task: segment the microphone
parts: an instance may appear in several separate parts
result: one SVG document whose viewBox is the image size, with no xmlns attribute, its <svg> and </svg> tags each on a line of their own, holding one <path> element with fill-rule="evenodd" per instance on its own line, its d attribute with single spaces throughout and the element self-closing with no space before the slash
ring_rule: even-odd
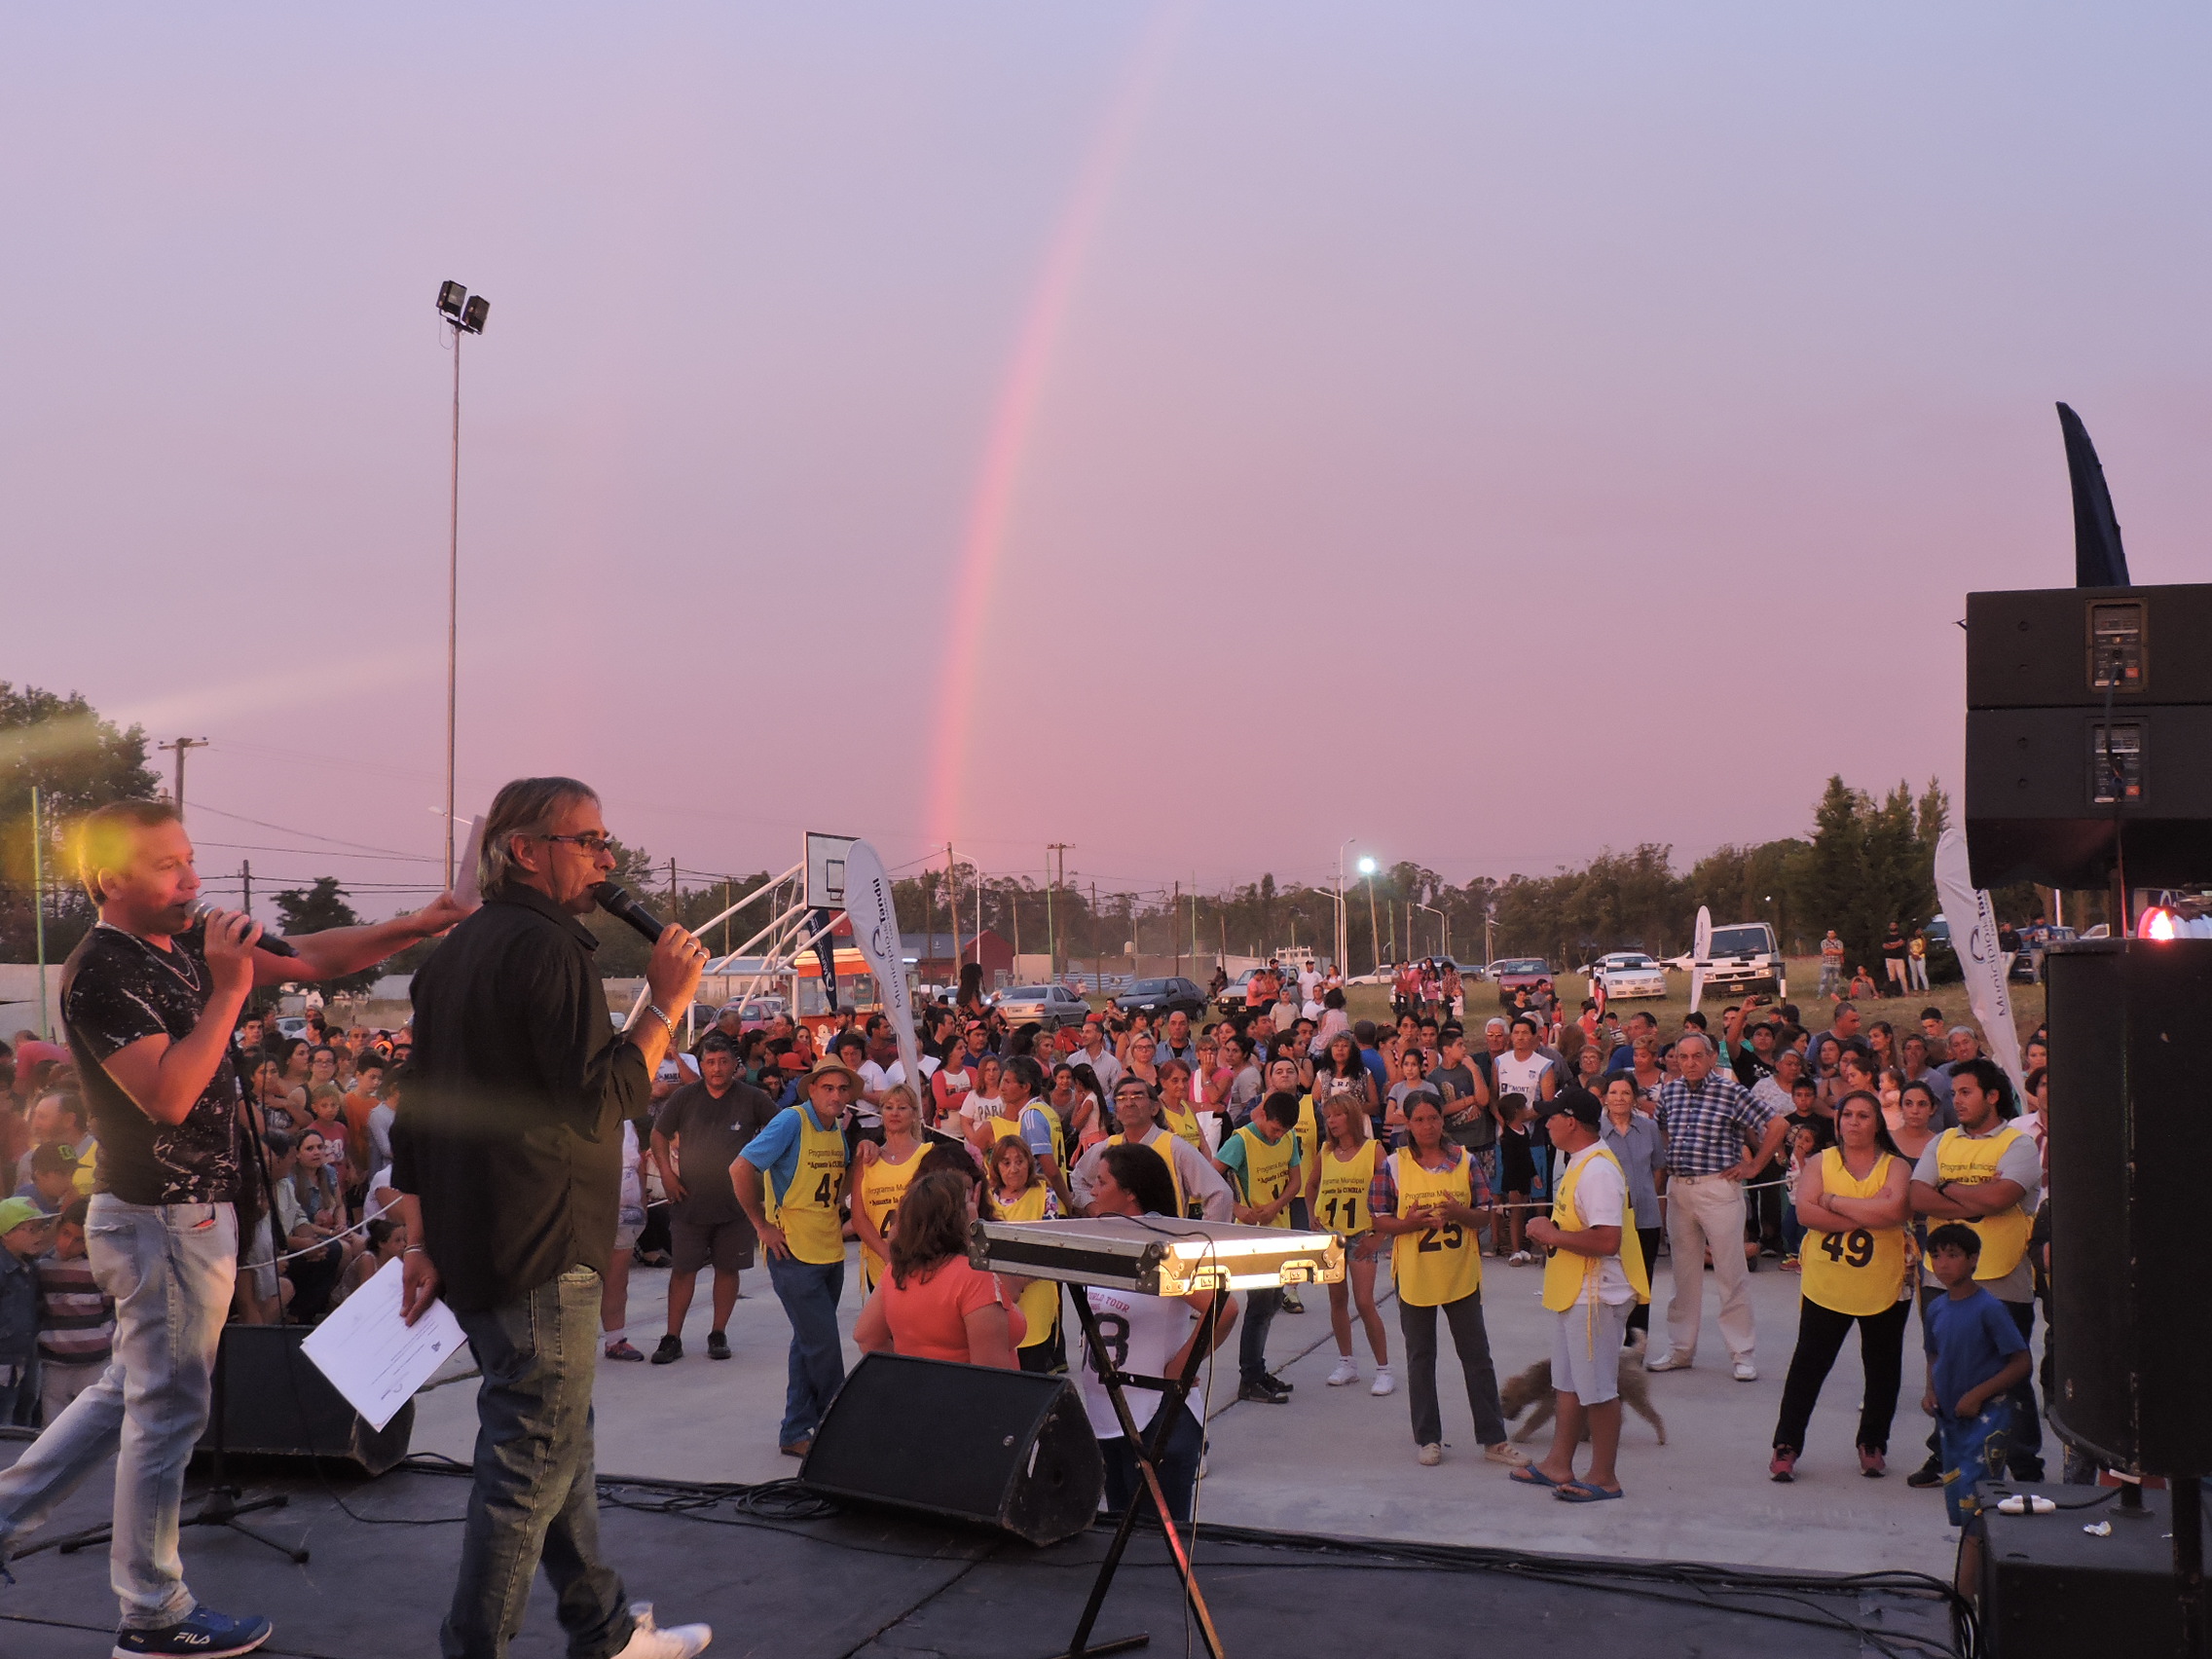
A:
<svg viewBox="0 0 2212 1659">
<path fill-rule="evenodd" d="M 591 891 L 600 907 L 608 913 L 627 923 L 651 942 L 657 942 L 666 926 L 625 889 L 614 881 L 605 881 L 596 885 Z"/>
<path fill-rule="evenodd" d="M 252 947 L 282 958 L 297 958 L 298 952 L 291 943 L 280 936 L 265 931 Z M 194 923 L 204 927 L 210 906 L 201 905 L 194 908 L 193 915 Z"/>
</svg>

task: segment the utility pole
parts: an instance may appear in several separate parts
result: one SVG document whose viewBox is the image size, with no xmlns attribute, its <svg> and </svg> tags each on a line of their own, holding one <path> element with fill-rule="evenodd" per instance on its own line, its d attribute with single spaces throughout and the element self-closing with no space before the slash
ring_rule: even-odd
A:
<svg viewBox="0 0 2212 1659">
<path fill-rule="evenodd" d="M 250 866 L 250 860 L 241 860 L 241 911 L 250 917 L 252 913 L 252 895 Z"/>
<path fill-rule="evenodd" d="M 1180 945 L 1180 936 L 1175 913 L 1180 907 L 1181 899 L 1179 878 L 1175 883 L 1168 917 L 1169 935 L 1174 947 L 1175 975 L 1180 977 L 1182 955 Z"/>
<path fill-rule="evenodd" d="M 954 970 L 953 979 L 957 986 L 960 949 L 959 944 L 959 901 L 953 844 L 949 841 L 944 845 L 947 856 L 947 894 L 950 934 L 951 965 Z"/>
<path fill-rule="evenodd" d="M 173 801 L 181 818 L 185 803 L 184 782 L 186 757 L 190 749 L 208 746 L 208 739 L 180 737 L 172 742 L 157 744 L 157 750 L 164 752 L 173 752 L 175 756 L 175 778 L 173 790 Z"/>
<path fill-rule="evenodd" d="M 1094 948 L 1094 990 L 1102 990 L 1103 977 L 1102 963 L 1102 935 L 1098 926 L 1098 908 L 1096 884 L 1094 879 L 1090 884 L 1091 903 L 1090 907 Z"/>
<path fill-rule="evenodd" d="M 48 979 L 44 926 L 44 880 L 43 875 L 44 838 L 41 792 L 34 784 L 30 791 L 33 866 L 33 900 L 39 1006 L 39 1024 L 42 1038 L 50 1042 L 52 1035 L 48 1012 Z M 179 754 L 180 787 L 182 757 Z"/>
<path fill-rule="evenodd" d="M 1371 957 L 1374 971 L 1380 972 L 1382 961 L 1377 904 L 1372 872 L 1365 876 L 1371 903 Z M 1373 860 L 1366 860 L 1362 862 L 1372 864 Z"/>
<path fill-rule="evenodd" d="M 1058 855 L 1057 872 L 1048 890 L 1048 916 L 1049 949 L 1052 952 L 1053 976 L 1059 977 L 1061 971 L 1061 956 L 1057 948 L 1052 897 L 1053 891 L 1065 884 L 1064 853 L 1073 845 L 1068 843 L 1050 843 L 1047 848 L 1048 853 Z"/>
<path fill-rule="evenodd" d="M 1194 872 L 1192 903 L 1192 919 L 1193 935 L 1192 955 L 1194 975 L 1197 971 L 1200 947 L 1198 933 L 1198 894 L 1197 873 Z"/>
</svg>

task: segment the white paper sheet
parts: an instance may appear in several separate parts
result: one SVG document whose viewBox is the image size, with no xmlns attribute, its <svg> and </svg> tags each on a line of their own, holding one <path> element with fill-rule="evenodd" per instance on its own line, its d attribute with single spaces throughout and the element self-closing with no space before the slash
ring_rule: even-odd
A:
<svg viewBox="0 0 2212 1659">
<path fill-rule="evenodd" d="M 478 885 L 478 872 L 486 817 L 480 815 L 469 819 L 462 851 L 460 856 L 454 890 L 457 899 L 471 911 L 480 906 L 482 900 Z"/>
<path fill-rule="evenodd" d="M 457 1318 L 442 1301 L 433 1302 L 412 1328 L 402 1321 L 401 1262 L 395 1258 L 350 1295 L 305 1339 L 301 1349 L 371 1426 L 380 1431 L 443 1362 L 466 1343 Z"/>
</svg>

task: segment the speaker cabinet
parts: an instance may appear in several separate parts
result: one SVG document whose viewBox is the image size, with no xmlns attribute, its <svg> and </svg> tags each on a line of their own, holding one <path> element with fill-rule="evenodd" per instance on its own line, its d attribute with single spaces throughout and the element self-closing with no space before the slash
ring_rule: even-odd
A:
<svg viewBox="0 0 2212 1659">
<path fill-rule="evenodd" d="M 1980 1621 L 1985 1652 L 1993 1659 L 2074 1659 L 2119 1651 L 2148 1659 L 2184 1654 L 2182 1607 L 2173 1571 L 2169 1493 L 2157 1490 L 2143 1492 L 2144 1507 L 2126 1512 L 2111 1489 L 1982 1483 L 1984 1548 L 1982 1556 Z M 1998 1500 L 2016 1492 L 2046 1496 L 2063 1507 L 2051 1514 L 2009 1516 L 1996 1510 Z M 2086 1535 L 2083 1524 L 2110 1520 L 2110 1535 Z"/>
<path fill-rule="evenodd" d="M 226 1452 L 235 1455 L 312 1456 L 350 1463 L 367 1476 L 381 1475 L 408 1455 L 415 1406 L 409 1400 L 381 1431 L 371 1427 L 299 1349 L 309 1332 L 306 1327 L 230 1324 L 222 1332 Z M 213 1421 L 199 1442 L 202 1452 L 213 1448 Z"/>
<path fill-rule="evenodd" d="M 2212 1169 L 2212 1078 L 2203 1057 L 2206 1012 L 2212 1005 L 2212 939 L 2091 940 L 2055 944 L 2046 955 L 2050 1031 L 2048 1156 L 2051 1251 L 2052 1422 L 2065 1438 L 2110 1467 L 2166 1476 L 2212 1475 L 2212 1300 L 2196 1282 L 2205 1172 Z"/>
<path fill-rule="evenodd" d="M 2109 717 L 2099 707 L 1970 710 L 1967 717 L 1966 826 L 1974 884 L 1991 888 L 2026 879 L 2075 890 L 2106 885 L 2121 849 L 2130 887 L 2193 884 L 2212 874 L 2212 705 L 2118 705 Z"/>
<path fill-rule="evenodd" d="M 1087 1529 L 1097 1511 L 1103 1490 L 1103 1462 L 1079 1393 L 1068 1379 L 874 1352 L 852 1371 L 820 1426 L 799 1476 L 802 1486 L 824 1493 L 992 1528 L 1039 1545 L 1058 1542 Z"/>
</svg>

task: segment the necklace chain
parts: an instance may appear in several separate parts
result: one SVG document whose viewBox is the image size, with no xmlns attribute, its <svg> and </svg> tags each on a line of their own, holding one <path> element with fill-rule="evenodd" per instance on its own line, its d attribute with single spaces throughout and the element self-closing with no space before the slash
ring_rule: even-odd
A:
<svg viewBox="0 0 2212 1659">
<path fill-rule="evenodd" d="M 161 950 L 139 935 L 126 935 L 139 944 L 157 962 L 166 969 L 196 996 L 203 995 L 205 988 L 200 977 L 198 968 L 186 957 L 186 966 L 192 970 L 189 975 L 180 969 L 170 959 L 171 953 Z M 177 955 L 184 955 L 180 950 Z"/>
</svg>

